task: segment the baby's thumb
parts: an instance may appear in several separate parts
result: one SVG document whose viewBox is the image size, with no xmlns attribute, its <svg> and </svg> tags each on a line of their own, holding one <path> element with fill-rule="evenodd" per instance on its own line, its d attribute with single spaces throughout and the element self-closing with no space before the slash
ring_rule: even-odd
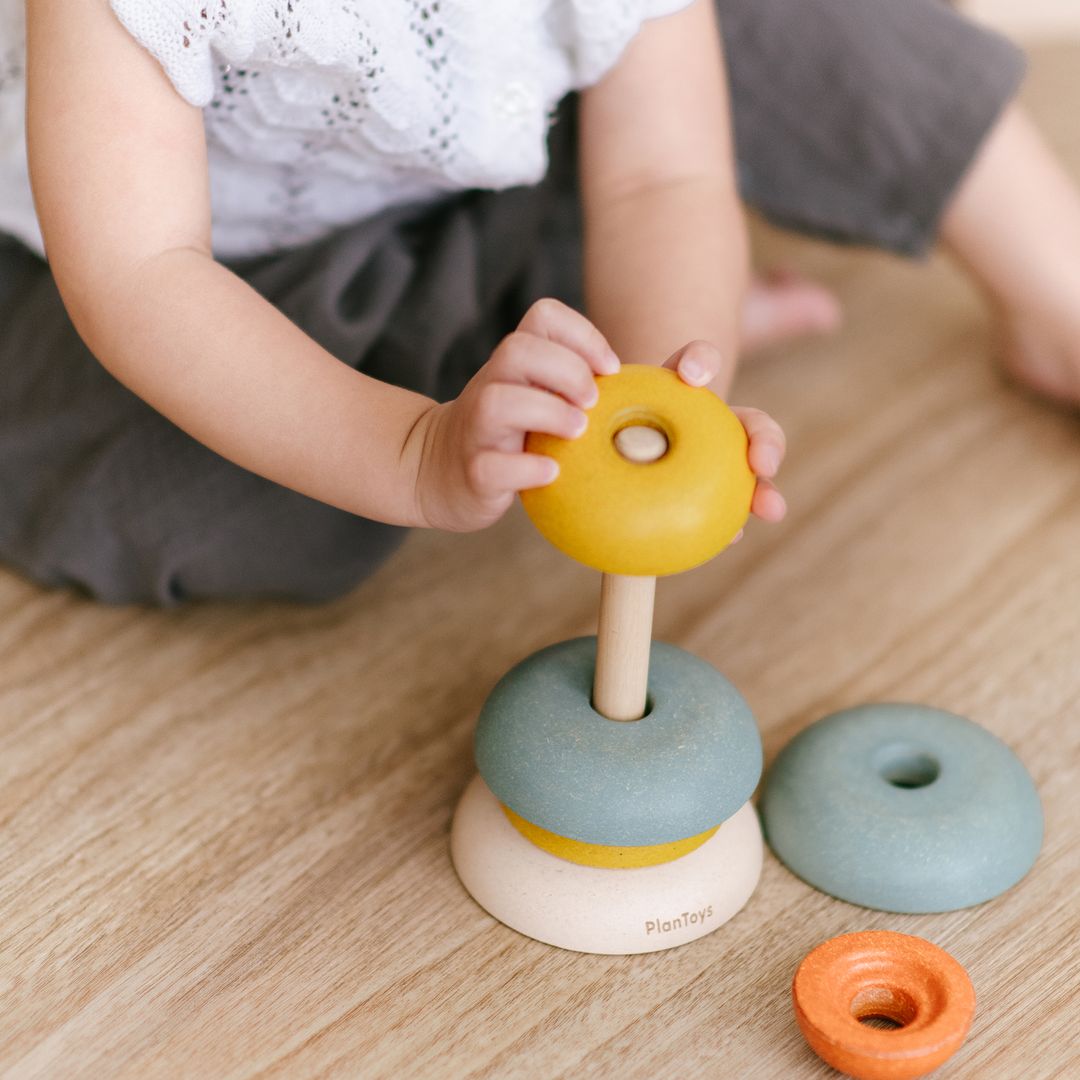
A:
<svg viewBox="0 0 1080 1080">
<path fill-rule="evenodd" d="M 665 362 L 663 366 L 676 371 L 685 383 L 694 386 L 705 386 L 720 374 L 724 361 L 723 354 L 714 344 L 702 339 L 696 339 L 676 350 Z"/>
</svg>

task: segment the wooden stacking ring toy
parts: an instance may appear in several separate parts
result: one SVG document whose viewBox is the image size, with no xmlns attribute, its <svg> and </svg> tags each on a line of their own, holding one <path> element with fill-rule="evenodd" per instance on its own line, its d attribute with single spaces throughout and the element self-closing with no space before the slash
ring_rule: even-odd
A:
<svg viewBox="0 0 1080 1080">
<path fill-rule="evenodd" d="M 644 365 L 625 365 L 617 375 L 597 377 L 600 399 L 589 412 L 587 429 L 579 439 L 569 440 L 530 432 L 525 449 L 552 457 L 560 464 L 559 476 L 552 483 L 522 492 L 522 503 L 537 529 L 555 546 L 578 561 L 609 574 L 657 576 L 683 572 L 709 560 L 730 544 L 749 516 L 756 479 L 747 461 L 748 437 L 739 419 L 711 390 L 687 386 L 672 370 Z M 628 447 L 623 431 L 632 431 L 635 442 L 650 441 L 652 448 Z"/>
<path fill-rule="evenodd" d="M 962 1045 L 975 1012 L 975 992 L 965 969 L 950 954 L 922 938 L 889 931 L 868 931 L 837 936 L 816 947 L 804 959 L 794 975 L 792 994 L 797 1021 L 812 1050 L 832 1067 L 859 1080 L 912 1080 L 936 1069 Z"/>
<path fill-rule="evenodd" d="M 1028 772 L 1008 747 L 978 724 L 943 710 L 913 704 L 881 703 L 859 706 L 830 715 L 801 732 L 779 754 L 765 779 L 760 806 L 767 841 L 781 860 L 800 878 L 834 897 L 869 908 L 901 913 L 943 912 L 988 901 L 1019 881 L 1034 864 L 1042 843 L 1043 818 L 1039 797 Z"/>
<path fill-rule="evenodd" d="M 451 836 L 451 856 L 460 879 L 479 905 L 506 925 L 541 942 L 579 952 L 616 955 L 640 954 L 683 945 L 717 929 L 736 914 L 753 894 L 762 868 L 761 830 L 753 806 L 747 802 L 704 843 L 678 858 L 638 868 L 617 868 L 574 864 L 535 844 L 509 822 L 504 809 L 478 774 L 468 785 L 456 811 Z"/>
<path fill-rule="evenodd" d="M 555 456 L 562 468 L 555 483 L 522 494 L 527 510 L 545 536 L 573 557 L 603 571 L 598 634 L 551 645 L 520 662 L 497 683 L 480 713 L 474 742 L 479 775 L 468 786 L 454 816 L 450 850 L 459 878 L 478 903 L 502 922 L 540 941 L 578 951 L 615 954 L 648 952 L 683 944 L 717 928 L 745 904 L 760 877 L 763 838 L 749 799 L 762 773 L 761 743 L 750 709 L 735 687 L 710 665 L 679 648 L 650 639 L 656 576 L 691 569 L 728 545 L 747 519 L 755 482 L 746 460 L 747 438 L 739 420 L 710 390 L 689 387 L 671 371 L 629 364 L 617 375 L 597 378 L 600 394 L 585 435 L 574 441 L 529 434 L 528 448 Z"/>
<path fill-rule="evenodd" d="M 637 722 L 616 724 L 594 710 L 589 700 L 596 655 L 596 637 L 583 637 L 544 648 L 514 667 L 496 685 L 480 713 L 475 738 L 476 765 L 495 796 L 518 816 L 559 836 L 601 846 L 663 845 L 698 835 L 728 819 L 752 794 L 762 769 L 761 740 L 748 705 L 729 682 L 710 664 L 668 643 L 651 643 L 648 713 Z"/>
</svg>

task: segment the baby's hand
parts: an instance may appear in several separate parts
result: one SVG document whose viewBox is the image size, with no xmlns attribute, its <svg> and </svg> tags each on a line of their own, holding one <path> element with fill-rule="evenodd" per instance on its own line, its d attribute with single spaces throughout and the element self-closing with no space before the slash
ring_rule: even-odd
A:
<svg viewBox="0 0 1080 1080">
<path fill-rule="evenodd" d="M 424 416 L 423 450 L 417 485 L 417 497 L 421 516 L 428 526 L 454 531 L 476 530 L 491 524 L 506 512 L 518 491 L 551 483 L 559 469 L 553 458 L 524 451 L 525 436 L 530 430 L 574 439 L 588 426 L 585 410 L 595 404 L 598 396 L 594 375 L 615 374 L 621 365 L 603 335 L 585 316 L 554 298 L 543 298 L 531 305 L 515 331 L 506 336 L 456 400 L 435 407 Z"/>
<path fill-rule="evenodd" d="M 583 315 L 557 300 L 545 297 L 532 305 L 514 332 L 505 337 L 456 400 L 434 407 L 423 417 L 422 451 L 416 494 L 422 520 L 429 526 L 452 531 L 469 531 L 489 526 L 506 512 L 518 491 L 551 483 L 559 471 L 553 458 L 524 451 L 525 437 L 530 430 L 572 439 L 585 432 L 588 410 L 597 402 L 594 375 L 616 374 L 621 365 L 600 331 Z M 784 435 L 776 422 L 758 409 L 734 407 L 750 438 L 749 461 L 759 479 L 752 505 L 753 513 L 768 521 L 779 521 L 786 513 L 785 501 L 771 482 L 785 453 Z M 711 382 L 720 369 L 721 353 L 706 341 L 691 341 L 665 362 L 692 386 Z"/>
<path fill-rule="evenodd" d="M 770 416 L 756 408 L 732 406 L 732 410 L 744 425 L 750 440 L 748 455 L 750 465 L 758 479 L 751 507 L 753 514 L 769 522 L 779 522 L 786 514 L 786 502 L 771 480 L 778 471 L 786 450 L 786 441 L 782 429 Z M 679 349 L 666 360 L 664 366 L 676 371 L 684 381 L 693 386 L 704 386 L 712 382 L 722 370 L 723 356 L 718 348 L 705 340 L 694 340 Z"/>
</svg>

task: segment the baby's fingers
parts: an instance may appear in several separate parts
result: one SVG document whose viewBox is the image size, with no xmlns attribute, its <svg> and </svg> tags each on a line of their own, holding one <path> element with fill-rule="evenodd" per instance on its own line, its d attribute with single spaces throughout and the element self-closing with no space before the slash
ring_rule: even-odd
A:
<svg viewBox="0 0 1080 1080">
<path fill-rule="evenodd" d="M 786 452 L 786 439 L 778 423 L 760 409 L 736 406 L 731 409 L 743 424 L 750 439 L 750 443 L 748 455 L 750 466 L 758 477 L 772 477 L 776 475 Z"/>
<path fill-rule="evenodd" d="M 750 441 L 748 456 L 750 466 L 759 478 L 750 508 L 754 515 L 768 522 L 779 522 L 786 514 L 786 501 L 769 478 L 776 475 L 786 451 L 786 441 L 782 429 L 769 415 L 756 408 L 735 406 L 732 410 L 746 429 Z"/>
<path fill-rule="evenodd" d="M 675 370 L 683 381 L 693 386 L 703 386 L 713 381 L 720 373 L 724 365 L 724 357 L 719 348 L 707 341 L 699 339 L 690 342 L 674 352 L 665 362 L 663 366 Z"/>
<path fill-rule="evenodd" d="M 476 454 L 469 463 L 468 470 L 469 483 L 476 495 L 484 499 L 494 499 L 526 489 L 543 486 L 553 481 L 558 474 L 558 464 L 551 458 L 544 455 L 529 453 L 508 453 L 486 449 Z"/>
<path fill-rule="evenodd" d="M 752 513 L 763 520 L 774 523 L 781 521 L 785 516 L 787 508 L 786 502 L 781 494 L 769 480 L 759 480 L 752 500 L 751 509 Z"/>
<path fill-rule="evenodd" d="M 577 353 L 587 361 L 592 371 L 599 375 L 614 374 L 620 369 L 620 362 L 601 331 L 585 316 L 568 305 L 554 298 L 546 297 L 533 302 L 516 329 L 559 344 Z"/>
<path fill-rule="evenodd" d="M 484 387 L 478 399 L 474 421 L 474 445 L 481 449 L 500 450 L 506 452 L 520 452 L 524 435 L 529 432 L 540 432 L 568 439 L 575 438 L 583 433 L 588 423 L 586 413 L 557 395 L 538 388 L 509 383 L 491 383 Z"/>
<path fill-rule="evenodd" d="M 586 361 L 577 353 L 559 344 L 522 332 L 514 332 L 504 338 L 493 355 L 491 373 L 495 380 L 535 386 L 556 393 L 583 409 L 591 408 L 598 400 L 597 382 Z"/>
</svg>

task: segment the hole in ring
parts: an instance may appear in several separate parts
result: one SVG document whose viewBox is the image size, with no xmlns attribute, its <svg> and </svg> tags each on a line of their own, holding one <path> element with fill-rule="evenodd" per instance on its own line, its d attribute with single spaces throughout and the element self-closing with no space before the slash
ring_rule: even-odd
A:
<svg viewBox="0 0 1080 1080">
<path fill-rule="evenodd" d="M 890 1017 L 883 1015 L 867 1015 L 859 1017 L 859 1023 L 865 1026 L 879 1030 L 897 1030 L 903 1027 L 904 1025 Z"/>
<path fill-rule="evenodd" d="M 897 1030 L 907 1026 L 916 1018 L 918 1011 L 915 1001 L 909 993 L 899 987 L 881 986 L 870 986 L 859 991 L 851 1001 L 850 1008 L 852 1016 L 863 1025 L 881 1030 Z"/>
<path fill-rule="evenodd" d="M 929 753 L 911 744 L 894 743 L 880 749 L 875 759 L 875 766 L 880 777 L 894 787 L 909 790 L 924 788 L 935 782 L 941 773 L 941 763 Z"/>
</svg>

